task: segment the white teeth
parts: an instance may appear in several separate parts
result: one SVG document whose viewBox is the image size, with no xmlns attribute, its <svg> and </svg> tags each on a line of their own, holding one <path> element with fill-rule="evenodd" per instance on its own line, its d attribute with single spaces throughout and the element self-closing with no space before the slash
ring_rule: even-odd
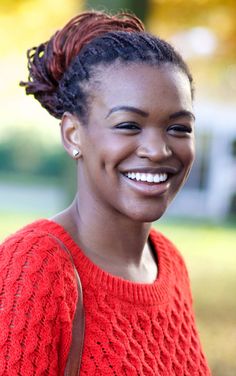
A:
<svg viewBox="0 0 236 376">
<path fill-rule="evenodd" d="M 163 175 L 162 173 L 161 181 L 166 181 L 168 177 L 168 176 L 165 172 Z"/>
<path fill-rule="evenodd" d="M 148 181 L 147 180 L 146 174 L 142 173 L 140 179 L 140 180 L 144 182 L 144 181 Z"/>
<path fill-rule="evenodd" d="M 154 177 L 154 181 L 155 183 L 159 183 L 161 180 L 161 175 L 157 175 L 157 173 Z"/>
<path fill-rule="evenodd" d="M 147 181 L 153 183 L 154 181 L 154 176 L 152 174 L 148 173 L 147 176 Z"/>
<path fill-rule="evenodd" d="M 139 181 L 153 183 L 158 183 L 166 181 L 168 177 L 167 173 L 157 174 L 146 173 L 142 173 L 136 172 L 138 173 L 133 172 L 129 172 L 125 174 L 129 179 Z"/>
</svg>

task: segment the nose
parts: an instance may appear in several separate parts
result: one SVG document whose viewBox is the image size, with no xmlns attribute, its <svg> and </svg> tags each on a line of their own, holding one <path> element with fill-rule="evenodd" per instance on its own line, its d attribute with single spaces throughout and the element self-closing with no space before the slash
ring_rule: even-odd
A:
<svg viewBox="0 0 236 376">
<path fill-rule="evenodd" d="M 146 158 L 155 162 L 161 160 L 169 158 L 172 154 L 172 151 L 170 146 L 168 143 L 167 136 L 161 131 L 154 130 L 156 131 L 154 132 L 150 132 L 145 134 L 140 141 L 140 145 L 137 149 L 137 156 L 140 158 Z"/>
</svg>

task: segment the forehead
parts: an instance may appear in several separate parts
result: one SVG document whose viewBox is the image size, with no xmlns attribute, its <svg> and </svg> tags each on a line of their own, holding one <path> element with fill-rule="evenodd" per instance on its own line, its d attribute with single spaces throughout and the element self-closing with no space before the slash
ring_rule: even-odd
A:
<svg viewBox="0 0 236 376">
<path fill-rule="evenodd" d="M 128 65 L 117 63 L 112 65 L 99 68 L 95 73 L 94 82 L 96 83 L 91 89 L 93 100 L 93 104 L 104 108 L 110 108 L 119 105 L 129 105 L 148 110 L 152 110 L 153 107 L 161 109 L 169 108 L 174 111 L 181 108 L 190 110 L 192 107 L 191 90 L 188 77 L 179 68 L 169 64 L 158 66 L 153 66 L 145 64 L 132 63 Z"/>
</svg>

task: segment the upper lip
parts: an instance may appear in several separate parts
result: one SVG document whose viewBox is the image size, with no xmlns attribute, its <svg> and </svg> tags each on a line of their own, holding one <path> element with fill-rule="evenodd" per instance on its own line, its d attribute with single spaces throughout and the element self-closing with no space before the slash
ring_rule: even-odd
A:
<svg viewBox="0 0 236 376">
<path fill-rule="evenodd" d="M 171 166 L 163 166 L 159 167 L 134 167 L 126 168 L 120 172 L 124 174 L 129 172 L 140 173 L 144 173 L 149 174 L 147 173 L 156 174 L 161 174 L 165 173 L 174 174 L 178 173 L 179 169 L 175 167 Z"/>
</svg>

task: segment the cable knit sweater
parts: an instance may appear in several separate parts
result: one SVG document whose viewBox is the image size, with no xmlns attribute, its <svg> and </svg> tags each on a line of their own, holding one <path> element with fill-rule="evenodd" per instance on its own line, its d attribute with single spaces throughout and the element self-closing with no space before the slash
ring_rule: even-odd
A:
<svg viewBox="0 0 236 376">
<path fill-rule="evenodd" d="M 84 301 L 86 320 L 84 345 L 81 368 L 81 375 L 98 376 L 155 376 L 206 376 L 210 374 L 199 340 L 194 319 L 188 275 L 182 258 L 172 243 L 159 233 L 151 230 L 150 239 L 157 254 L 159 273 L 155 282 L 151 284 L 134 283 L 111 275 L 99 268 L 88 259 L 69 235 L 62 227 L 52 221 L 40 220 L 24 228 L 6 240 L 0 248 L 0 375 L 9 376 L 38 376 L 47 375 L 52 376 L 63 375 L 71 340 L 72 323 L 77 297 L 76 283 L 72 266 L 68 256 L 48 233 L 52 234 L 62 240 L 71 253 L 81 278 L 84 292 Z"/>
</svg>

